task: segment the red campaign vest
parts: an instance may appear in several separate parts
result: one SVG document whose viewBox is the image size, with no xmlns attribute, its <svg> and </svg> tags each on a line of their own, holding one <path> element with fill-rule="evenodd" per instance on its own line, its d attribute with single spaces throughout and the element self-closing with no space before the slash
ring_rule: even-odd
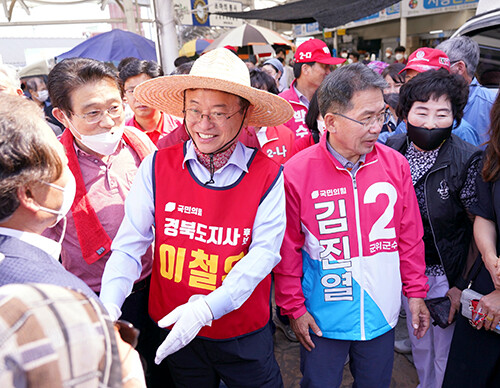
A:
<svg viewBox="0 0 500 388">
<path fill-rule="evenodd" d="M 155 156 L 153 184 L 155 196 L 155 253 L 150 290 L 149 314 L 157 322 L 176 307 L 185 303 L 194 294 L 208 294 L 220 286 L 226 275 L 241 258 L 247 254 L 250 245 L 253 225 L 259 205 L 280 174 L 280 166 L 260 152 L 255 152 L 249 164 L 249 173 L 242 172 L 242 176 L 235 184 L 222 188 L 206 187 L 194 177 L 187 162 L 182 169 L 184 143 L 158 151 Z M 199 336 L 214 339 L 229 339 L 255 331 L 265 326 L 269 320 L 269 307 L 271 278 L 269 274 L 256 288 L 244 304 L 238 309 L 227 314 L 201 329 Z"/>
</svg>

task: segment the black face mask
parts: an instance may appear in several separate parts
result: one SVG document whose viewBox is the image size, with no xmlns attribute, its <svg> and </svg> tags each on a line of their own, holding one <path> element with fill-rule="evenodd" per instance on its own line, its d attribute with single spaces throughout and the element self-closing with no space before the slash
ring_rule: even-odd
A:
<svg viewBox="0 0 500 388">
<path fill-rule="evenodd" d="M 435 149 L 439 147 L 442 143 L 450 137 L 452 132 L 453 124 L 448 127 L 444 128 L 434 128 L 430 130 L 426 128 L 413 126 L 408 120 L 407 125 L 407 133 L 410 140 L 418 147 L 426 151 L 430 151 Z"/>
<path fill-rule="evenodd" d="M 399 93 L 386 93 L 388 94 L 384 94 L 384 99 L 385 103 L 391 107 L 392 109 L 396 109 L 399 101 Z"/>
</svg>

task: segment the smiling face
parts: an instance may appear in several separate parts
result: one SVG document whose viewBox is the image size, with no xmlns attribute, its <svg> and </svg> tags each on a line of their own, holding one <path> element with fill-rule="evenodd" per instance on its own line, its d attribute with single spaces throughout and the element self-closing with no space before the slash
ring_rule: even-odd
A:
<svg viewBox="0 0 500 388">
<path fill-rule="evenodd" d="M 200 111 L 203 115 L 200 121 L 190 120 L 189 115 L 185 117 L 186 126 L 192 138 L 199 150 L 203 153 L 208 154 L 216 152 L 234 138 L 238 132 L 240 128 L 244 128 L 247 124 L 247 118 L 250 114 L 251 106 L 249 109 L 242 127 L 243 114 L 243 110 L 240 104 L 240 99 L 238 96 L 216 90 L 204 89 L 185 90 L 185 109 Z M 223 114 L 225 116 L 232 116 L 228 119 L 223 118 L 220 123 L 211 122 L 206 115 L 215 113 Z"/>
<path fill-rule="evenodd" d="M 418 101 L 414 102 L 408 114 L 408 120 L 413 126 L 422 127 L 429 129 L 440 128 L 445 128 L 451 126 L 453 122 L 453 114 L 450 100 L 447 95 L 443 95 L 438 98 L 432 97 L 426 102 Z"/>
<path fill-rule="evenodd" d="M 54 116 L 68 128 L 72 129 L 72 132 L 79 147 L 88 153 L 95 154 L 94 152 L 80 142 L 80 134 L 90 136 L 121 129 L 124 124 L 124 117 L 123 104 L 120 91 L 114 81 L 110 79 L 105 78 L 98 81 L 85 84 L 77 88 L 70 93 L 71 107 L 71 114 L 65 114 L 59 108 L 55 108 L 53 112 Z M 119 117 L 113 118 L 107 113 L 103 114 L 101 119 L 95 123 L 88 123 L 84 116 L 97 111 L 104 111 L 113 108 L 118 108 L 121 113 Z M 74 132 L 73 128 L 77 129 L 78 133 Z"/>
<path fill-rule="evenodd" d="M 352 163 L 356 163 L 362 155 L 366 154 L 372 151 L 382 127 L 382 124 L 376 122 L 368 127 L 343 117 L 329 112 L 324 117 L 326 128 L 329 132 L 328 140 L 333 148 Z M 360 121 L 365 121 L 384 112 L 385 106 L 383 98 L 382 91 L 378 89 L 370 89 L 356 92 L 355 92 L 350 101 L 353 107 L 348 111 L 341 113 L 352 119 Z"/>
</svg>

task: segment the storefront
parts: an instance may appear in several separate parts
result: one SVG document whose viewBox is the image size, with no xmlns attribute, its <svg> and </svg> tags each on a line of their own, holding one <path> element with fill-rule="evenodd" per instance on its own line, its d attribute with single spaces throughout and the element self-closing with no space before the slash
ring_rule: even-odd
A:
<svg viewBox="0 0 500 388">
<path fill-rule="evenodd" d="M 387 47 L 396 47 L 403 44 L 407 49 L 407 55 L 419 47 L 425 46 L 434 47 L 443 40 L 451 36 L 453 32 L 469 19 L 474 16 L 479 0 L 405 0 L 370 16 L 334 29 L 326 29 L 323 33 L 326 42 L 338 51 L 342 49 L 355 50 L 364 53 L 375 54 L 379 60 Z M 294 32 L 296 36 L 313 35 L 320 38 L 322 34 L 315 22 L 310 25 L 295 26 Z M 313 32 L 315 23 L 317 30 Z"/>
</svg>

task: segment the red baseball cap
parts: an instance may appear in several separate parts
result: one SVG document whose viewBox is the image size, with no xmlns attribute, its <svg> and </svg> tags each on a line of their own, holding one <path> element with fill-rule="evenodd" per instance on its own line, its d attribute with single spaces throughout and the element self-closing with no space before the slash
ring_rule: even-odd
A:
<svg viewBox="0 0 500 388">
<path fill-rule="evenodd" d="M 423 47 L 418 49 L 409 56 L 406 67 L 399 73 L 401 73 L 409 69 L 414 70 L 418 72 L 424 72 L 430 70 L 436 70 L 442 68 L 450 71 L 450 61 L 447 55 L 443 51 L 436 49 L 425 47 Z"/>
<path fill-rule="evenodd" d="M 295 63 L 299 63 L 316 62 L 324 64 L 337 65 L 345 62 L 345 58 L 340 58 L 332 57 L 331 53 L 326 44 L 322 41 L 318 39 L 311 39 L 298 46 L 294 56 L 295 60 Z"/>
</svg>

